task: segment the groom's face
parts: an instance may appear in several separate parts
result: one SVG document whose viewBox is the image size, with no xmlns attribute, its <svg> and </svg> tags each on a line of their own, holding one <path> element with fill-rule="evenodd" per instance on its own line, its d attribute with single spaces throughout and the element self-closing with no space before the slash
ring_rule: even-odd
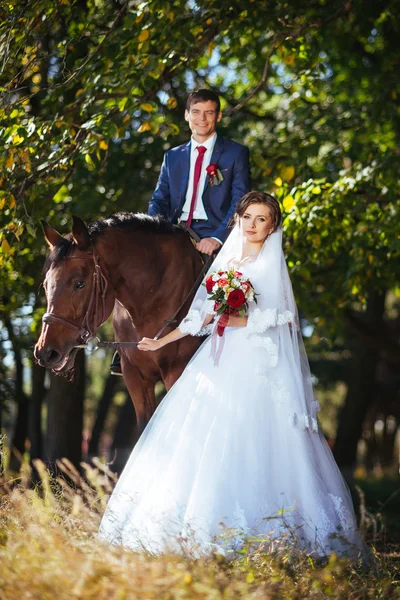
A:
<svg viewBox="0 0 400 600">
<path fill-rule="evenodd" d="M 221 120 L 222 116 L 221 110 L 218 113 L 216 103 L 211 100 L 204 102 L 198 102 L 191 105 L 189 109 L 185 111 L 185 119 L 188 123 L 195 140 L 200 142 L 204 141 L 210 137 L 215 133 L 217 124 Z"/>
</svg>

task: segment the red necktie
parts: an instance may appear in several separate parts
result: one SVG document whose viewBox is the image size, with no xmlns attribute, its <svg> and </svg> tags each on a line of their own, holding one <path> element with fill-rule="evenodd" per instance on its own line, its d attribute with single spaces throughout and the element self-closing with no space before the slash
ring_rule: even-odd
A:
<svg viewBox="0 0 400 600">
<path fill-rule="evenodd" d="M 204 155 L 207 149 L 203 146 L 197 146 L 198 155 L 195 164 L 194 173 L 193 188 L 193 192 L 190 207 L 189 213 L 186 225 L 186 230 L 190 227 L 193 217 L 193 215 L 196 203 L 197 191 L 201 173 L 201 169 L 203 161 Z"/>
</svg>

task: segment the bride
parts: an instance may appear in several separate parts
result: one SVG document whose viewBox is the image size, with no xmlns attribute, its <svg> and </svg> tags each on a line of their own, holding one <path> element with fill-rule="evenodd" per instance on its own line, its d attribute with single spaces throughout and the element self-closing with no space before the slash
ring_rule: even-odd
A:
<svg viewBox="0 0 400 600">
<path fill-rule="evenodd" d="M 138 348 L 143 351 L 154 351 L 187 335 L 201 335 L 213 331 L 198 350 L 179 379 L 160 404 L 132 453 L 111 497 L 101 523 L 99 536 L 110 543 L 151 552 L 177 551 L 193 556 L 239 549 L 245 543 L 266 544 L 265 548 L 275 548 L 279 543 L 290 544 L 315 556 L 324 556 L 334 551 L 353 556 L 363 551 L 363 543 L 359 537 L 350 495 L 317 422 L 318 403 L 314 400 L 309 366 L 302 341 L 297 310 L 282 249 L 281 213 L 278 202 L 271 195 L 251 191 L 241 199 L 236 208 L 235 227 L 209 271 L 237 269 L 250 280 L 257 294 L 257 303 L 251 302 L 247 316 L 226 315 L 216 316 L 204 286 L 200 287 L 187 316 L 178 328 L 159 340 L 143 338 Z M 223 338 L 216 337 L 216 326 L 222 320 L 227 324 Z M 221 343 L 219 360 L 215 356 L 215 341 Z"/>
</svg>

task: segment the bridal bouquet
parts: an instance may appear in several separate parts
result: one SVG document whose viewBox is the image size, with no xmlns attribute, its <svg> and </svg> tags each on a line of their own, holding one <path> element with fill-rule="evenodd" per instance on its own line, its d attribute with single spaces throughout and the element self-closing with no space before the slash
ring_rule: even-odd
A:
<svg viewBox="0 0 400 600">
<path fill-rule="evenodd" d="M 214 311 L 219 315 L 225 314 L 228 315 L 234 315 L 244 317 L 248 309 L 248 302 L 253 301 L 257 302 L 256 293 L 251 283 L 241 272 L 233 270 L 227 271 L 220 271 L 210 274 L 205 281 L 205 286 L 210 300 L 214 300 Z M 222 336 L 226 325 L 220 324 L 217 329 L 218 335 Z"/>
</svg>

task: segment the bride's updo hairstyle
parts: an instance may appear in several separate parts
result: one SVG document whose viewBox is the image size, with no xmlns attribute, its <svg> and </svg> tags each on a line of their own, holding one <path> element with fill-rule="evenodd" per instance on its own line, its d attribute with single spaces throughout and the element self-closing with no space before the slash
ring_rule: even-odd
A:
<svg viewBox="0 0 400 600">
<path fill-rule="evenodd" d="M 281 209 L 277 200 L 270 194 L 258 191 L 250 191 L 241 198 L 236 206 L 234 218 L 235 224 L 239 218 L 243 216 L 249 206 L 253 204 L 261 204 L 269 208 L 272 219 L 274 231 L 278 228 L 281 223 L 282 219 Z"/>
</svg>

